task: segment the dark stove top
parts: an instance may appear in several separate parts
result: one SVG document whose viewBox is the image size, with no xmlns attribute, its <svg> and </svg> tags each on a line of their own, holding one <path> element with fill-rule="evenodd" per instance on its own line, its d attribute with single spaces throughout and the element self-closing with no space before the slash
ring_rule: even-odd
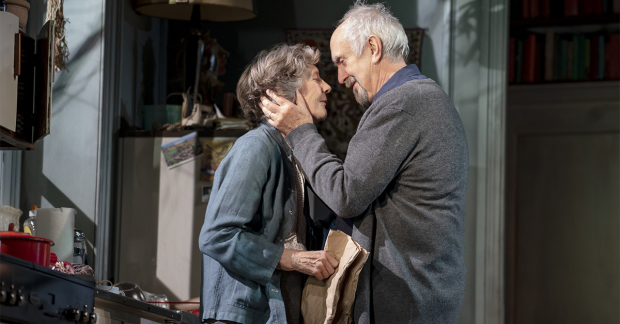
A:
<svg viewBox="0 0 620 324">
<path fill-rule="evenodd" d="M 96 323 L 96 314 L 94 314 L 94 283 L 82 280 L 15 257 L 0 253 L 0 321 L 11 323 L 74 323 L 78 321 L 82 323 Z"/>
</svg>

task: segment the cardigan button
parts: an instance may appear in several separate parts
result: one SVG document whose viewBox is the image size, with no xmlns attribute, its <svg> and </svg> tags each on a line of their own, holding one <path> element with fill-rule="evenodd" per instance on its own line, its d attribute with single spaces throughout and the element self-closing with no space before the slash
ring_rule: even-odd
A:
<svg viewBox="0 0 620 324">
<path fill-rule="evenodd" d="M 293 215 L 293 213 L 290 209 L 289 211 L 289 214 L 292 215 Z"/>
</svg>

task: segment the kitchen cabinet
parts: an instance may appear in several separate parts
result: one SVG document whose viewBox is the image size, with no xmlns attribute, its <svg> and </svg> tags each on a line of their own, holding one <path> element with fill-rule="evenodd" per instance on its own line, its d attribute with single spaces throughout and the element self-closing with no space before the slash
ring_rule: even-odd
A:
<svg viewBox="0 0 620 324">
<path fill-rule="evenodd" d="M 0 149 L 35 149 L 35 144 L 50 133 L 50 125 L 52 102 L 52 84 L 54 77 L 54 21 L 47 21 L 35 39 L 21 31 L 17 31 L 17 17 L 8 12 L 0 12 L 0 99 Z"/>
</svg>

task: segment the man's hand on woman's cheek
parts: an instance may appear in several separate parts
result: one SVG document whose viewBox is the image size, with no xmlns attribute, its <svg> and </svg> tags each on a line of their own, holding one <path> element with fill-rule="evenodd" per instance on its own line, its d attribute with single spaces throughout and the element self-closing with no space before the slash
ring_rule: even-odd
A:
<svg viewBox="0 0 620 324">
<path fill-rule="evenodd" d="M 267 89 L 267 95 L 273 99 L 276 103 L 272 102 L 266 97 L 261 97 L 261 102 L 260 106 L 267 118 L 267 121 L 285 135 L 298 126 L 308 123 L 313 123 L 312 117 L 304 100 L 299 91 L 296 91 L 297 104 L 295 104 L 283 97 L 278 95 L 273 91 Z"/>
</svg>

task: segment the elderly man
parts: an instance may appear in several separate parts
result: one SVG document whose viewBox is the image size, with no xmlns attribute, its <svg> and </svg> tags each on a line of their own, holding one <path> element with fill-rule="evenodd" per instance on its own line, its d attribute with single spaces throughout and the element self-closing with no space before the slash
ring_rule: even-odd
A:
<svg viewBox="0 0 620 324">
<path fill-rule="evenodd" d="M 345 162 L 329 152 L 302 100 L 295 104 L 271 92 L 267 92 L 278 104 L 263 99 L 261 106 L 270 123 L 284 133 L 309 182 L 319 196 L 339 217 L 353 219 L 352 237 L 372 254 L 361 273 L 354 309 L 354 322 L 359 323 L 456 323 L 464 296 L 465 276 L 463 236 L 468 165 L 468 151 L 462 122 L 451 100 L 434 81 L 422 75 L 414 64 L 407 66 L 404 60 L 408 52 L 408 43 L 402 24 L 381 4 L 368 5 L 358 2 L 345 14 L 330 40 L 332 58 L 338 69 L 338 81 L 352 88 L 358 102 L 363 105 L 371 104 L 361 118 L 356 134 L 350 141 Z"/>
</svg>

